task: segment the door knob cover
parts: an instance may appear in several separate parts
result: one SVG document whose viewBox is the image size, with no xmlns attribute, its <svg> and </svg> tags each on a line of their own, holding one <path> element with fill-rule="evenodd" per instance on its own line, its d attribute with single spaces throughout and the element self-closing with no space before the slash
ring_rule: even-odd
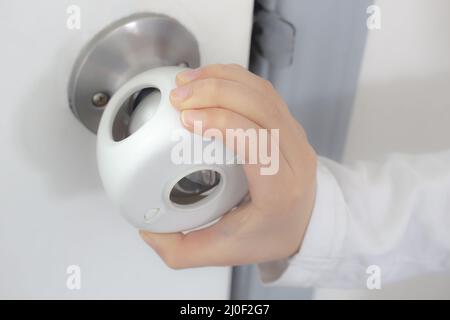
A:
<svg viewBox="0 0 450 320">
<path fill-rule="evenodd" d="M 179 113 L 171 104 L 169 99 L 170 91 L 176 87 L 175 75 L 186 68 L 176 67 L 161 67 L 146 71 L 132 78 L 119 88 L 111 98 L 102 115 L 97 134 L 97 159 L 100 176 L 107 194 L 116 204 L 125 218 L 137 228 L 153 232 L 176 232 L 189 230 L 199 227 L 215 220 L 234 207 L 244 198 L 248 190 L 246 178 L 241 165 L 235 161 L 231 163 L 207 163 L 203 161 L 192 163 L 180 163 L 173 160 L 173 150 L 181 141 L 174 139 L 174 132 L 181 133 L 184 138 L 188 138 L 192 141 L 200 138 L 202 145 L 217 144 L 216 148 L 223 148 L 225 153 L 232 153 L 229 149 L 225 148 L 220 140 L 211 140 L 192 133 L 182 126 Z M 136 98 L 142 90 L 147 90 L 147 97 Z M 233 158 L 235 154 L 227 154 L 226 159 Z M 138 101 L 138 106 L 134 105 L 129 101 Z M 189 201 L 176 201 L 176 199 L 188 199 Z"/>
</svg>

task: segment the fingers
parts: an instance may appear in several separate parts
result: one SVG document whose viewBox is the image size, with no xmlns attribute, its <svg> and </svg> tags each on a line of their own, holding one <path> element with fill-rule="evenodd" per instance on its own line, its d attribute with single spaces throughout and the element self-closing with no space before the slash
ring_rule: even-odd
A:
<svg viewBox="0 0 450 320">
<path fill-rule="evenodd" d="M 265 185 L 271 186 L 278 180 L 292 173 L 281 172 L 289 169 L 283 154 L 279 151 L 278 141 L 271 136 L 271 133 L 241 115 L 226 109 L 220 108 L 209 108 L 207 109 L 191 109 L 182 111 L 181 116 L 184 126 L 189 130 L 195 132 L 194 124 L 197 125 L 201 124 L 203 134 L 209 137 L 215 137 L 223 140 L 224 144 L 231 150 L 235 152 L 244 162 L 243 167 L 246 174 L 250 190 L 252 194 L 256 194 Z"/>
<path fill-rule="evenodd" d="M 140 235 L 147 244 L 152 247 L 168 266 L 174 269 L 178 269 L 205 266 L 225 266 L 245 264 L 268 260 L 270 249 L 270 247 L 275 241 L 268 239 L 267 244 L 264 240 L 258 241 L 252 240 L 252 233 L 261 228 L 261 220 L 257 218 L 260 214 L 250 203 L 247 206 L 241 207 L 227 214 L 219 221 L 215 224 L 207 228 L 190 232 L 186 234 L 178 233 L 163 234 L 140 231 Z"/>
<path fill-rule="evenodd" d="M 198 80 L 212 78 L 216 78 L 238 82 L 249 86 L 256 91 L 266 94 L 269 92 L 276 94 L 270 82 L 250 72 L 239 64 L 213 64 L 213 65 L 209 65 L 193 70 L 188 70 L 177 75 L 176 81 L 178 86 L 184 85 L 194 80 Z"/>
<path fill-rule="evenodd" d="M 206 79 L 193 82 L 185 86 L 179 87 L 171 92 L 171 101 L 174 106 L 180 110 L 193 109 L 206 109 L 218 107 L 232 111 L 245 117 L 263 128 L 279 130 L 279 143 L 280 149 L 288 161 L 298 156 L 298 150 L 292 146 L 298 144 L 298 130 L 288 118 L 289 114 L 285 110 L 275 107 L 261 94 L 239 83 L 227 80 L 217 79 Z"/>
<path fill-rule="evenodd" d="M 289 112 L 287 105 L 279 102 L 283 101 L 272 85 L 271 82 L 252 73 L 242 66 L 237 64 L 212 64 L 195 69 L 182 72 L 178 74 L 176 80 L 177 86 L 183 86 L 195 80 L 212 79 L 219 79 L 228 80 L 240 83 L 245 86 L 250 88 L 263 95 L 271 103 L 271 107 L 276 107 Z M 304 135 L 303 129 L 298 124 L 292 117 L 285 120 L 293 125 L 293 129 Z"/>
<path fill-rule="evenodd" d="M 172 91 L 170 97 L 172 104 L 176 107 L 181 110 L 196 108 L 222 107 L 240 114 L 250 119 L 262 127 L 266 128 L 279 127 L 281 124 L 281 117 L 280 110 L 272 106 L 269 102 L 264 99 L 262 95 L 251 89 L 237 82 L 222 79 L 210 78 L 192 82 L 184 86 L 179 87 Z"/>
<path fill-rule="evenodd" d="M 183 125 L 189 130 L 195 133 L 196 127 L 200 125 L 204 136 L 211 137 L 217 137 L 222 138 L 225 145 L 247 163 L 250 163 L 249 155 L 250 151 L 250 147 L 247 139 L 252 138 L 257 146 L 257 134 L 261 127 L 255 123 L 239 114 L 219 107 L 204 109 L 191 109 L 183 110 L 180 115 Z"/>
<path fill-rule="evenodd" d="M 176 269 L 202 266 L 207 265 L 230 265 L 240 262 L 242 254 L 237 249 L 238 234 L 251 210 L 251 206 L 247 206 L 246 209 L 238 209 L 226 215 L 219 221 L 215 224 L 207 228 L 191 232 L 186 234 L 178 233 L 163 234 L 140 231 L 140 234 L 144 241 L 153 248 L 169 267 Z"/>
<path fill-rule="evenodd" d="M 265 129 L 261 128 L 249 119 L 229 110 L 220 108 L 209 108 L 207 109 L 194 109 L 184 110 L 181 114 L 182 122 L 188 130 L 193 131 L 193 123 L 201 120 L 203 135 L 212 136 L 208 132 L 209 130 L 220 131 L 218 137 L 224 140 L 224 143 L 229 149 L 234 151 L 240 158 L 244 160 L 243 168 L 246 175 L 250 193 L 254 202 L 255 206 L 268 208 L 274 204 L 279 202 L 280 194 L 272 191 L 277 184 L 281 187 L 293 179 L 295 173 L 293 172 L 286 159 L 283 152 L 279 151 L 279 141 L 273 139 L 272 134 Z M 268 135 L 262 135 L 262 133 L 268 133 Z"/>
</svg>

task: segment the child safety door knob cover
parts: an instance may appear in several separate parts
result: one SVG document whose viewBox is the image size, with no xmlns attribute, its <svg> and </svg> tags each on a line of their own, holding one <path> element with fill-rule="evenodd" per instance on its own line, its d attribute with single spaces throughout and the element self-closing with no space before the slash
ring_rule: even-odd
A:
<svg viewBox="0 0 450 320">
<path fill-rule="evenodd" d="M 235 156 L 225 147 L 220 139 L 209 139 L 190 132 L 182 126 L 179 112 L 171 105 L 169 97 L 171 90 L 176 87 L 175 75 L 186 68 L 176 67 L 158 67 L 144 72 L 134 77 L 123 85 L 111 98 L 102 116 L 97 134 L 97 159 L 100 176 L 107 194 L 119 208 L 122 214 L 131 224 L 140 229 L 155 232 L 176 232 L 190 230 L 204 225 L 216 219 L 237 205 L 247 193 L 248 189 L 246 178 L 241 165 L 237 163 Z M 207 149 L 223 150 L 223 161 L 212 161 L 202 152 Z"/>
</svg>

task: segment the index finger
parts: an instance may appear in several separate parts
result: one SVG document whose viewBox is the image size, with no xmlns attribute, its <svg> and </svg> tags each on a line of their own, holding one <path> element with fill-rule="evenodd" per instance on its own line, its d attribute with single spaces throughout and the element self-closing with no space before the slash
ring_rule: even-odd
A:
<svg viewBox="0 0 450 320">
<path fill-rule="evenodd" d="M 269 92 L 272 94 L 276 94 L 270 82 L 252 73 L 242 66 L 237 64 L 212 64 L 195 69 L 182 72 L 177 75 L 176 79 L 177 85 L 184 85 L 194 80 L 198 80 L 210 78 L 216 78 L 238 82 L 250 87 L 258 92 L 267 94 Z"/>
</svg>

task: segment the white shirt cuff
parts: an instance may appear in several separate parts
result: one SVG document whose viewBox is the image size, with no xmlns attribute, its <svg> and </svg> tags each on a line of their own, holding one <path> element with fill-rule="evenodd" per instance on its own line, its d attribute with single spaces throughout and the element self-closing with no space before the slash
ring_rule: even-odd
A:
<svg viewBox="0 0 450 320">
<path fill-rule="evenodd" d="M 336 179 L 319 158 L 317 173 L 317 186 L 315 203 L 313 211 L 301 248 L 298 253 L 287 259 L 277 261 L 262 263 L 258 265 L 261 280 L 265 284 L 281 286 L 301 286 L 305 287 L 314 286 L 320 286 L 321 282 L 330 276 L 338 261 L 347 228 L 347 214 L 346 205 L 341 191 Z"/>
</svg>

